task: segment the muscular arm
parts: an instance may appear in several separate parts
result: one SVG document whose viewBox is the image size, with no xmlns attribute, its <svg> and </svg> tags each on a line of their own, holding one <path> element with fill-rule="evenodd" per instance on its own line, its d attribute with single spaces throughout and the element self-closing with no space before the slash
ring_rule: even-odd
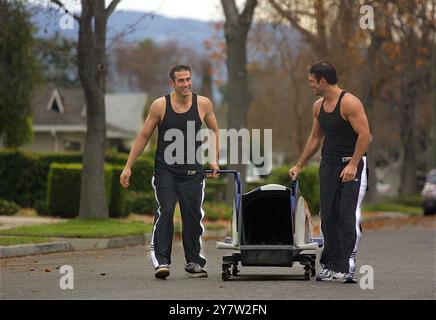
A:
<svg viewBox="0 0 436 320">
<path fill-rule="evenodd" d="M 128 160 L 126 164 L 126 168 L 131 169 L 135 161 L 138 157 L 143 151 L 149 140 L 155 128 L 159 123 L 164 109 L 162 107 L 162 98 L 154 101 L 151 106 L 149 113 L 140 132 L 137 136 L 134 142 L 129 155 Z"/>
<path fill-rule="evenodd" d="M 371 140 L 371 136 L 368 122 L 363 106 L 359 99 L 351 95 L 350 95 L 343 102 L 342 112 L 344 117 L 349 121 L 354 131 L 358 134 L 358 138 L 356 144 L 354 153 L 349 163 L 343 170 L 340 175 L 343 182 L 351 181 L 355 178 L 357 171 L 357 166 L 360 161 L 365 153 Z"/>
<path fill-rule="evenodd" d="M 299 160 L 297 164 L 300 168 L 304 166 L 304 164 L 314 156 L 318 150 L 323 140 L 324 135 L 317 119 L 321 102 L 321 100 L 319 100 L 314 103 L 313 110 L 313 116 L 314 114 L 312 130 L 310 135 L 307 141 L 302 155 Z"/>
<path fill-rule="evenodd" d="M 368 121 L 363 106 L 359 99 L 351 95 L 344 103 L 342 110 L 344 116 L 349 122 L 355 132 L 357 133 L 358 137 L 356 144 L 355 151 L 350 162 L 353 165 L 357 166 L 360 161 L 365 153 L 368 147 L 371 140 L 371 136 Z"/>
<path fill-rule="evenodd" d="M 218 165 L 219 157 L 219 147 L 220 149 L 219 142 L 220 144 L 219 137 L 219 129 L 215 114 L 214 114 L 213 110 L 213 106 L 212 102 L 208 99 L 207 98 L 203 98 L 203 102 L 202 104 L 205 112 L 204 121 L 206 125 L 212 132 L 212 138 L 210 134 L 208 139 L 214 139 L 215 141 L 215 159 L 211 159 L 211 163 L 214 164 Z"/>
</svg>

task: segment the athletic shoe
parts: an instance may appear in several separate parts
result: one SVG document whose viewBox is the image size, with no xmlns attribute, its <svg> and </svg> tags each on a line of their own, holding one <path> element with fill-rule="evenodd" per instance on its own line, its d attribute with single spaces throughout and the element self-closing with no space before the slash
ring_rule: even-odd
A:
<svg viewBox="0 0 436 320">
<path fill-rule="evenodd" d="M 198 278 L 203 277 L 207 277 L 208 275 L 207 271 L 197 263 L 192 262 L 185 264 L 185 271 L 192 277 Z"/>
<path fill-rule="evenodd" d="M 164 264 L 165 265 L 159 265 L 159 266 L 155 268 L 155 277 L 161 279 L 165 279 L 168 275 L 169 277 L 170 272 L 169 270 L 169 266 Z"/>
<path fill-rule="evenodd" d="M 344 274 L 342 281 L 344 283 L 357 283 L 357 281 L 356 277 L 354 273 L 348 273 Z"/>
<path fill-rule="evenodd" d="M 344 273 L 332 271 L 333 273 L 333 280 L 343 280 L 344 276 Z"/>
<path fill-rule="evenodd" d="M 323 269 L 316 277 L 316 281 L 331 281 L 333 278 L 333 271 L 332 271 L 328 269 Z"/>
</svg>

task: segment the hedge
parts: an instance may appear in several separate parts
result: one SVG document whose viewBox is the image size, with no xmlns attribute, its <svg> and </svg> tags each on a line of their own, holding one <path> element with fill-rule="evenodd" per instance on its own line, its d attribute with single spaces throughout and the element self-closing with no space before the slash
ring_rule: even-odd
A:
<svg viewBox="0 0 436 320">
<path fill-rule="evenodd" d="M 232 207 L 223 202 L 204 202 L 202 207 L 205 213 L 205 219 L 209 221 L 226 220 L 231 220 L 232 214 Z"/>
<path fill-rule="evenodd" d="M 126 209 L 126 198 L 127 190 L 121 186 L 119 178 L 125 166 L 115 165 L 111 165 L 112 173 L 112 180 L 110 202 L 109 209 L 109 213 L 110 217 L 123 217 L 129 214 Z"/>
<path fill-rule="evenodd" d="M 126 193 L 126 208 L 125 210 L 127 214 L 132 213 L 150 215 L 154 215 L 154 214 L 158 207 L 155 197 L 154 191 L 150 192 L 130 191 Z"/>
<path fill-rule="evenodd" d="M 304 197 L 308 204 L 311 212 L 314 215 L 319 213 L 320 207 L 319 209 L 320 201 L 319 181 L 318 166 L 310 166 L 303 168 L 298 177 L 300 193 Z M 289 187 L 290 185 L 290 178 L 288 172 L 290 166 L 281 166 L 273 169 L 267 180 L 268 183 L 274 183 L 283 185 Z"/>
<path fill-rule="evenodd" d="M 216 202 L 226 202 L 226 189 L 227 179 L 235 179 L 232 177 L 228 177 L 226 178 L 220 178 L 212 180 L 213 179 L 206 179 L 205 196 L 205 201 Z M 246 182 L 246 190 L 242 190 L 243 193 L 245 193 L 266 184 L 266 181 L 258 181 L 254 182 Z M 235 192 L 233 188 L 231 192 Z"/>
<path fill-rule="evenodd" d="M 50 164 L 55 163 L 82 163 L 82 155 L 78 153 L 41 154 L 11 150 L 0 151 L 0 197 L 6 200 L 15 202 L 22 207 L 33 207 L 40 213 L 45 210 L 47 184 L 47 180 Z M 140 191 L 152 191 L 151 180 L 153 172 L 153 153 L 147 153 L 140 156 L 134 165 L 129 190 Z M 105 158 L 107 164 L 111 164 L 124 166 L 127 161 L 128 154 L 120 154 L 108 153 Z"/>
<path fill-rule="evenodd" d="M 3 199 L 0 199 L 0 215 L 6 215 L 8 216 L 13 215 L 19 211 L 20 209 L 20 207 L 16 204 L 13 202 L 8 201 Z"/>
<path fill-rule="evenodd" d="M 80 164 L 51 163 L 48 176 L 48 186 L 46 202 L 46 209 L 49 214 L 69 218 L 77 217 L 79 213 L 82 165 Z M 111 195 L 112 179 L 113 175 L 111 166 L 105 166 L 104 170 L 106 198 L 108 203 L 110 204 Z"/>
<path fill-rule="evenodd" d="M 12 201 L 23 207 L 33 206 L 40 195 L 38 192 L 42 187 L 39 185 L 40 181 L 38 178 L 39 174 L 39 168 L 36 156 L 15 151 L 8 152 L 0 152 L 0 198 L 10 201 Z"/>
</svg>

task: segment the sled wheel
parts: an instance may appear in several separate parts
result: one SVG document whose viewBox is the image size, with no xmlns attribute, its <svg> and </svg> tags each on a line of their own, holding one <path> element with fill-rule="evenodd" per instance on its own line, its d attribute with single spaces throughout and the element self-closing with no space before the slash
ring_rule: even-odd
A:
<svg viewBox="0 0 436 320">
<path fill-rule="evenodd" d="M 233 276 L 237 276 L 239 272 L 238 268 L 235 266 L 233 266 L 232 270 L 232 274 Z"/>
<path fill-rule="evenodd" d="M 230 278 L 230 273 L 228 272 L 222 272 L 222 280 L 225 281 L 229 280 Z"/>
</svg>

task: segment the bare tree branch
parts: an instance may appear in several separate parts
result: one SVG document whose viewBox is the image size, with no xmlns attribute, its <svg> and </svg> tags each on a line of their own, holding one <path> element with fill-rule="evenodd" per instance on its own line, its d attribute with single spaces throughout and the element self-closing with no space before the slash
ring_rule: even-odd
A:
<svg viewBox="0 0 436 320">
<path fill-rule="evenodd" d="M 76 15 L 72 12 L 69 12 L 64 3 L 63 3 L 59 0 L 49 0 L 54 4 L 55 4 L 61 8 L 63 8 L 66 12 L 68 14 L 73 17 L 76 21 L 80 22 L 80 17 Z"/>
<path fill-rule="evenodd" d="M 252 19 L 254 10 L 257 5 L 257 0 L 247 0 L 245 6 L 241 15 L 241 18 L 244 23 L 246 23 L 250 24 Z"/>
<path fill-rule="evenodd" d="M 105 11 L 106 17 L 108 17 L 112 14 L 116 7 L 120 2 L 122 0 L 113 0 L 106 9 Z"/>
<path fill-rule="evenodd" d="M 237 8 L 235 3 L 234 0 L 228 1 L 230 0 L 221 0 L 223 10 L 227 21 L 232 22 L 234 22 L 238 20 L 239 16 Z"/>
<path fill-rule="evenodd" d="M 273 7 L 279 14 L 290 22 L 292 26 L 298 30 L 310 43 L 314 43 L 316 42 L 315 35 L 310 32 L 306 29 L 300 26 L 295 16 L 289 11 L 284 10 L 277 2 L 276 0 L 271 0 L 270 2 Z"/>
<path fill-rule="evenodd" d="M 154 13 L 144 13 L 137 21 L 129 25 L 123 30 L 117 34 L 115 35 L 110 39 L 111 41 L 108 46 L 110 49 L 113 45 L 124 37 L 138 30 L 137 25 L 142 22 L 145 18 L 150 17 L 148 16 L 153 17 Z M 144 28 L 139 28 L 142 29 L 146 29 Z"/>
</svg>

